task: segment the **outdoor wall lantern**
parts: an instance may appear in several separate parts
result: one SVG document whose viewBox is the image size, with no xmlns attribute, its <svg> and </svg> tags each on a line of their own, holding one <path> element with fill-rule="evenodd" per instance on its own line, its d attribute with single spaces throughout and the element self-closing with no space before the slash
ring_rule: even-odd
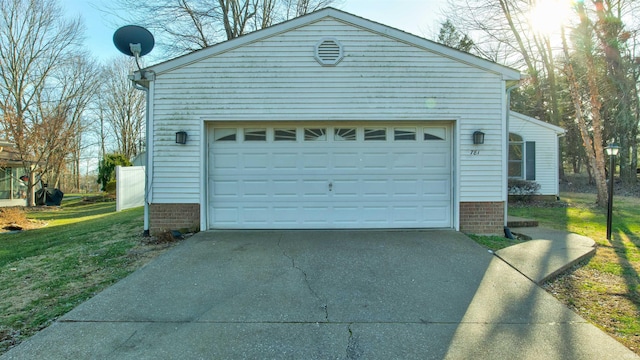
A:
<svg viewBox="0 0 640 360">
<path fill-rule="evenodd" d="M 484 139 L 485 135 L 486 134 L 481 131 L 475 131 L 473 134 L 473 144 L 477 145 L 480 144 L 484 144 Z"/>
<path fill-rule="evenodd" d="M 612 220 L 612 215 L 613 193 L 614 189 L 613 185 L 614 181 L 615 163 L 615 158 L 619 152 L 619 148 L 617 144 L 611 142 L 605 149 L 605 153 L 609 156 L 610 160 L 609 171 L 609 185 L 608 198 L 607 221 L 607 231 L 606 236 L 607 240 L 611 240 Z"/>
<path fill-rule="evenodd" d="M 187 133 L 184 131 L 180 131 L 175 133 L 176 137 L 175 142 L 178 144 L 186 144 L 187 138 Z"/>
</svg>

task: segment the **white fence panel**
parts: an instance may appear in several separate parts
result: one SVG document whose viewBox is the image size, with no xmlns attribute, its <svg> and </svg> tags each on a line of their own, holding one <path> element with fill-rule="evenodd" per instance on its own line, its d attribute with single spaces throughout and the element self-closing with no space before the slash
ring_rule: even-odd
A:
<svg viewBox="0 0 640 360">
<path fill-rule="evenodd" d="M 144 205 L 145 189 L 145 166 L 132 166 L 128 167 L 116 166 L 116 211 L 119 211 Z"/>
</svg>

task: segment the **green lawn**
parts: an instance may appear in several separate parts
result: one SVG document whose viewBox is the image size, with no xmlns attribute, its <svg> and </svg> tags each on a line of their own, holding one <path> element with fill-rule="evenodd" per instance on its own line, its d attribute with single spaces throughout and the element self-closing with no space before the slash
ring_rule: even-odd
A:
<svg viewBox="0 0 640 360">
<path fill-rule="evenodd" d="M 567 205 L 554 207 L 539 205 L 510 206 L 509 211 L 510 215 L 538 220 L 540 226 L 558 229 L 565 229 L 594 239 L 598 245 L 596 255 L 574 271 L 545 285 L 548 290 L 558 298 L 632 349 L 640 355 L 640 198 L 614 196 L 611 241 L 606 240 L 606 210 L 595 206 L 595 194 L 563 193 L 560 200 Z"/>
<path fill-rule="evenodd" d="M 590 237 L 602 245 L 609 245 L 606 239 L 606 209 L 598 208 L 595 204 L 595 195 L 580 193 L 563 193 L 560 200 L 566 203 L 567 207 L 523 206 L 510 206 L 509 211 L 510 215 L 538 220 L 541 226 L 559 229 L 564 229 Z M 640 199 L 631 197 L 622 197 L 614 196 L 612 224 L 612 234 L 614 238 L 630 237 L 637 243 L 640 238 Z"/>
<path fill-rule="evenodd" d="M 155 252 L 160 250 L 159 246 L 142 244 L 143 208 L 137 208 L 115 213 L 115 202 L 105 202 L 85 203 L 80 197 L 72 200 L 63 200 L 62 207 L 28 212 L 28 218 L 40 220 L 46 223 L 45 227 L 14 234 L 0 234 L 0 353 L 5 350 L 13 343 L 33 334 L 96 293 L 127 275 L 140 266 Z"/>
</svg>

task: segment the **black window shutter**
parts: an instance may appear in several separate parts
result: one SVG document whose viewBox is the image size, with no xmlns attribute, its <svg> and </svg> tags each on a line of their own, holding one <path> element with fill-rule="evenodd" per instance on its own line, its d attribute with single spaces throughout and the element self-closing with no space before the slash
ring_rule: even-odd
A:
<svg viewBox="0 0 640 360">
<path fill-rule="evenodd" d="M 525 146 L 526 156 L 526 180 L 536 180 L 536 167 L 535 142 L 531 141 L 527 141 Z"/>
</svg>

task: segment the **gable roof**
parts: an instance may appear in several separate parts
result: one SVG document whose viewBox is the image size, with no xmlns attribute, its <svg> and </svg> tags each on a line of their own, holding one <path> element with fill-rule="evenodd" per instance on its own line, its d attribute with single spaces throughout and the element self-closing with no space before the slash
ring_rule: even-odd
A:
<svg viewBox="0 0 640 360">
<path fill-rule="evenodd" d="M 534 118 L 514 111 L 510 111 L 510 116 L 533 124 L 539 126 L 546 128 L 553 131 L 559 135 L 563 134 L 567 131 L 560 127 Z"/>
<path fill-rule="evenodd" d="M 521 76 L 519 71 L 481 58 L 388 26 L 333 8 L 328 7 L 303 16 L 256 31 L 231 40 L 226 41 L 146 68 L 141 71 L 150 71 L 159 74 L 197 62 L 202 59 L 229 51 L 233 49 L 308 25 L 327 18 L 331 18 L 372 32 L 440 55 L 492 73 L 500 74 L 504 80 L 519 80 Z"/>
</svg>

